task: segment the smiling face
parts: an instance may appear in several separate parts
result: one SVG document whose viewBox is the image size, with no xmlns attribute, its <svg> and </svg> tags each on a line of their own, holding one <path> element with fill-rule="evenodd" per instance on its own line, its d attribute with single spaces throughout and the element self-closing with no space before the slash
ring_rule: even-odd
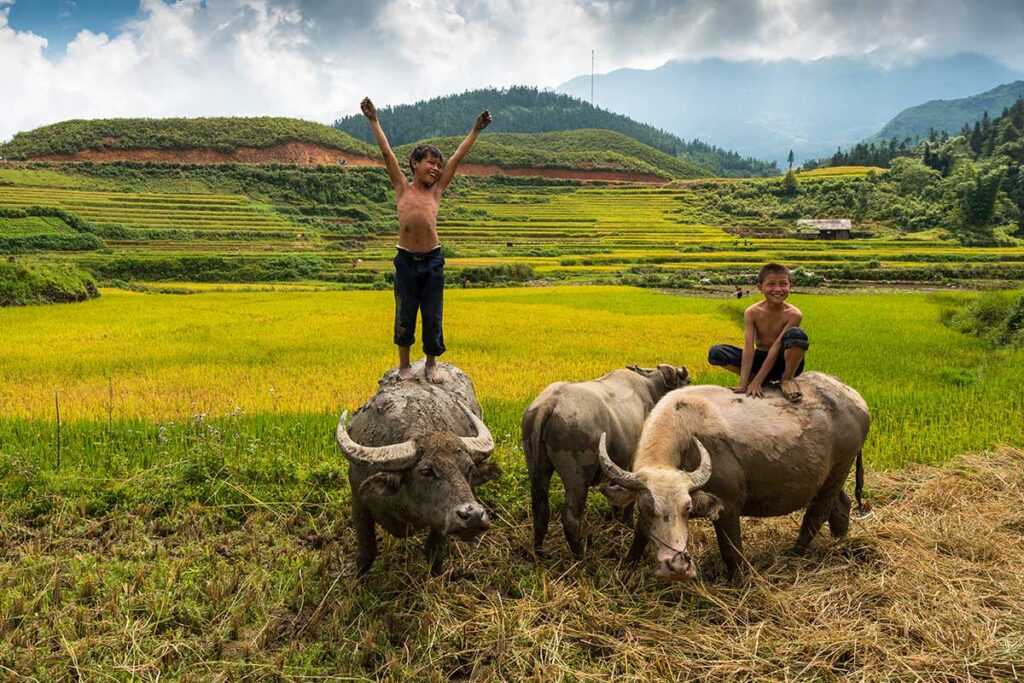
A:
<svg viewBox="0 0 1024 683">
<path fill-rule="evenodd" d="M 427 187 L 433 186 L 440 177 L 444 167 L 444 158 L 438 149 L 431 146 L 424 145 L 413 149 L 409 162 L 413 175 L 414 182 Z"/>
<path fill-rule="evenodd" d="M 791 291 L 791 283 L 788 273 L 768 273 L 758 285 L 758 289 L 769 303 L 781 304 L 789 295 Z"/>
</svg>

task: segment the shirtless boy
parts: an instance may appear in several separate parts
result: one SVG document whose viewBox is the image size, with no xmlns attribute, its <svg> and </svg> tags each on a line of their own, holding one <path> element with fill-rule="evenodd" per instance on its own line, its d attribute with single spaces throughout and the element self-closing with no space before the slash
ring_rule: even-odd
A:
<svg viewBox="0 0 1024 683">
<path fill-rule="evenodd" d="M 404 175 L 380 125 L 375 107 L 368 97 L 361 102 L 361 110 L 368 119 L 383 155 L 387 171 L 395 190 L 399 227 L 397 254 L 394 260 L 395 272 L 394 288 L 396 308 L 394 330 L 394 342 L 399 348 L 399 378 L 405 380 L 414 378 L 410 363 L 410 349 L 414 341 L 417 311 L 421 312 L 423 348 L 426 358 L 424 374 L 429 382 L 442 383 L 447 375 L 436 365 L 436 358 L 445 352 L 442 325 L 444 277 L 444 263 L 436 227 L 438 208 L 443 193 L 451 181 L 459 164 L 482 130 L 491 123 L 491 114 L 485 110 L 477 117 L 473 128 L 446 164 L 440 150 L 430 145 L 417 146 L 411 153 L 409 163 L 412 173 L 411 183 Z"/>
<path fill-rule="evenodd" d="M 743 349 L 727 344 L 716 344 L 709 349 L 708 360 L 711 365 L 722 367 L 740 375 L 740 384 L 733 391 L 762 398 L 764 382 L 779 382 L 784 396 L 791 401 L 799 401 L 801 397 L 799 386 L 792 380 L 803 371 L 805 353 L 809 346 L 808 336 L 799 326 L 802 320 L 802 312 L 785 301 L 792 289 L 789 269 L 779 264 L 771 263 L 762 267 L 758 274 L 758 289 L 765 298 L 744 311 L 745 344 Z"/>
</svg>

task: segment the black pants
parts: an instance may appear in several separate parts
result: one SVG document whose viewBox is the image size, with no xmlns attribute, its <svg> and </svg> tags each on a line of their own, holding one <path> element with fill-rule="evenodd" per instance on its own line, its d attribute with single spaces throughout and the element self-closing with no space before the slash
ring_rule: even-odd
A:
<svg viewBox="0 0 1024 683">
<path fill-rule="evenodd" d="M 421 312 L 423 350 L 426 355 L 441 356 L 446 349 L 443 339 L 442 319 L 443 311 L 444 269 L 445 260 L 439 247 L 426 253 L 414 253 L 399 249 L 394 261 L 395 271 L 394 287 L 395 303 L 394 344 L 401 346 L 412 346 L 415 339 L 417 311 Z"/>
<path fill-rule="evenodd" d="M 785 350 L 792 348 L 800 348 L 805 350 L 809 348 L 809 339 L 805 331 L 797 326 L 788 330 L 783 337 L 781 345 L 781 352 L 765 378 L 769 382 L 779 381 L 784 373 L 786 365 L 784 355 Z M 734 345 L 724 344 L 716 344 L 710 348 L 708 355 L 708 363 L 714 366 L 730 366 L 741 367 L 743 349 Z M 767 357 L 767 352 L 755 348 L 750 378 L 754 377 L 761 368 Z M 794 377 L 802 374 L 804 367 L 804 360 L 802 359 L 796 371 Z"/>
</svg>

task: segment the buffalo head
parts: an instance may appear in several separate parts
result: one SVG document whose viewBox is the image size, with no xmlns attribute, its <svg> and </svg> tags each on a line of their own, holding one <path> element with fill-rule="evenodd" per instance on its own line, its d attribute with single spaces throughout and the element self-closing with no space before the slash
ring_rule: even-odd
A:
<svg viewBox="0 0 1024 683">
<path fill-rule="evenodd" d="M 692 578 L 696 575 L 696 567 L 688 550 L 688 518 L 703 516 L 714 520 L 723 507 L 717 497 L 697 490 L 711 478 L 711 456 L 695 436 L 692 443 L 700 454 L 700 465 L 692 472 L 679 469 L 655 468 L 631 472 L 623 470 L 611 460 L 606 447 L 606 435 L 602 434 L 599 445 L 599 456 L 602 469 L 609 482 L 604 485 L 603 492 L 616 505 L 624 506 L 634 502 L 638 504 L 637 534 L 647 537 L 655 547 L 657 568 L 654 575 L 669 580 Z"/>
<path fill-rule="evenodd" d="M 362 446 L 351 439 L 345 427 L 347 413 L 343 414 L 337 429 L 337 442 L 340 450 L 352 465 L 364 468 L 370 472 L 354 493 L 383 520 L 389 519 L 408 530 L 426 526 L 443 536 L 453 535 L 468 541 L 491 527 L 489 517 L 474 495 L 473 487 L 499 476 L 501 472 L 499 465 L 487 460 L 494 448 L 493 438 L 484 423 L 461 402 L 460 406 L 474 426 L 476 436 L 466 437 L 447 432 L 433 432 L 401 443 L 379 447 Z"/>
<path fill-rule="evenodd" d="M 637 365 L 630 365 L 626 368 L 650 380 L 659 381 L 663 384 L 664 391 L 662 394 L 675 389 L 684 387 L 690 384 L 688 370 L 684 367 L 677 367 L 666 364 L 661 364 L 656 368 L 643 368 Z"/>
</svg>

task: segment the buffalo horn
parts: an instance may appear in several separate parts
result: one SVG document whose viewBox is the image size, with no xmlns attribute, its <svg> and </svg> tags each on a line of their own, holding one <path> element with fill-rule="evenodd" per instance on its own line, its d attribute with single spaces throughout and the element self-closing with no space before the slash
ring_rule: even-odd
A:
<svg viewBox="0 0 1024 683">
<path fill-rule="evenodd" d="M 493 451 L 495 446 L 493 438 L 489 430 L 480 418 L 475 415 L 463 402 L 459 401 L 459 406 L 466 414 L 470 420 L 476 432 L 476 436 L 472 437 L 460 437 L 465 448 L 469 451 L 474 462 L 481 462 L 490 456 Z"/>
<path fill-rule="evenodd" d="M 347 411 L 342 414 L 337 428 L 336 437 L 339 448 L 343 455 L 353 464 L 375 469 L 389 471 L 398 471 L 411 467 L 417 459 L 417 449 L 414 441 L 409 440 L 401 443 L 379 447 L 369 447 L 361 445 L 352 440 L 348 434 L 345 426 Z"/>
<path fill-rule="evenodd" d="M 694 436 L 693 441 L 699 451 L 701 458 L 700 463 L 694 471 L 689 473 L 692 483 L 689 491 L 693 491 L 703 486 L 710 478 L 712 470 L 711 458 L 708 452 L 701 442 Z"/>
<path fill-rule="evenodd" d="M 622 469 L 612 461 L 607 451 L 606 442 L 606 433 L 602 433 L 599 443 L 599 462 L 604 473 L 613 483 L 623 488 L 636 491 L 643 490 L 646 488 L 645 484 L 638 479 L 634 473 L 626 471 Z"/>
</svg>

